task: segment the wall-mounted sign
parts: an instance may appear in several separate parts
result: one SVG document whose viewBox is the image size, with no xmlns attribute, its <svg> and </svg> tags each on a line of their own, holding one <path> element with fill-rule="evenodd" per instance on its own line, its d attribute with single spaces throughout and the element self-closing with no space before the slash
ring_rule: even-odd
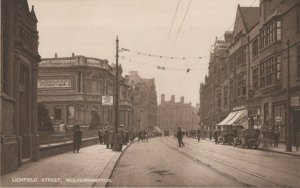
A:
<svg viewBox="0 0 300 188">
<path fill-rule="evenodd" d="M 105 106 L 113 106 L 113 96 L 102 96 L 102 105 Z"/>
<path fill-rule="evenodd" d="M 237 111 L 246 109 L 246 106 L 245 105 L 241 105 L 241 106 L 234 107 L 233 110 L 233 111 Z"/>
<path fill-rule="evenodd" d="M 62 78 L 64 79 L 60 78 L 62 79 L 39 79 L 38 82 L 38 88 L 70 88 L 72 87 L 72 83 L 71 78 Z"/>
</svg>

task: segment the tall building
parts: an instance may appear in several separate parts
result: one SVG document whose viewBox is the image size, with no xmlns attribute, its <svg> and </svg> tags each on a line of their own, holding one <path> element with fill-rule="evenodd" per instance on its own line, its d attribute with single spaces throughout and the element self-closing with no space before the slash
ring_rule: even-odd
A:
<svg viewBox="0 0 300 188">
<path fill-rule="evenodd" d="M 37 130 L 37 88 L 38 64 L 40 60 L 38 49 L 38 42 L 39 38 L 37 28 L 37 18 L 34 11 L 34 7 L 30 10 L 28 6 L 27 0 L 1 0 L 1 62 L 0 103 L 1 143 L 1 175 L 17 169 L 21 165 L 23 160 L 39 160 L 39 138 Z"/>
<path fill-rule="evenodd" d="M 161 102 L 159 106 L 158 107 L 158 125 L 160 129 L 165 130 L 169 130 L 176 133 L 177 127 L 181 127 L 184 130 L 194 130 L 199 128 L 199 117 L 197 114 L 198 110 L 197 108 L 192 106 L 191 103 L 185 103 L 184 101 L 184 97 L 181 97 L 179 102 L 175 102 L 175 95 L 172 95 L 170 101 L 166 101 L 165 99 L 165 95 L 161 93 Z"/>
<path fill-rule="evenodd" d="M 145 130 L 150 131 L 154 131 L 154 127 L 158 126 L 157 125 L 157 98 L 155 82 L 154 78 L 152 79 L 144 79 L 139 76 L 137 71 L 132 71 L 128 74 L 130 75 L 125 76 L 125 79 L 127 79 L 129 84 L 131 88 L 131 98 L 133 106 L 133 129 L 138 130 L 144 129 Z"/>
<path fill-rule="evenodd" d="M 97 115 L 100 119 L 100 127 L 109 126 L 107 125 L 114 126 L 114 103 L 108 96 L 114 96 L 115 86 L 115 65 L 109 65 L 107 60 L 99 59 L 76 55 L 73 53 L 71 57 L 61 57 L 47 58 L 43 59 L 39 66 L 38 91 L 38 101 L 45 104 L 54 123 L 55 124 L 63 123 L 69 125 L 79 124 L 83 126 L 88 126 L 90 123 L 93 116 Z M 132 108 L 128 91 L 129 87 L 124 80 L 124 78 L 120 77 L 120 91 L 119 106 L 120 114 L 119 112 L 120 123 L 128 127 L 132 124 L 131 119 Z M 119 72 L 120 76 L 122 73 L 122 69 L 120 66 Z"/>
<path fill-rule="evenodd" d="M 291 104 L 291 119 L 290 119 L 293 135 L 293 140 L 295 143 L 295 135 L 300 129 L 300 82 L 298 82 L 300 75 L 300 6 L 300 2 L 296 0 L 277 0 L 269 1 L 261 0 L 260 7 L 242 7 L 238 6 L 234 27 L 232 39 L 227 49 L 228 58 L 222 63 L 225 68 L 223 72 L 225 75 L 221 89 L 221 98 L 214 96 L 219 90 L 219 85 L 214 83 L 219 79 L 219 74 L 211 74 L 211 69 L 209 69 L 209 73 L 204 82 L 200 86 L 200 106 L 201 124 L 204 129 L 210 126 L 211 130 L 217 129 L 217 125 L 235 125 L 239 118 L 237 117 L 238 111 L 244 110 L 243 116 L 244 126 L 273 131 L 273 130 L 278 129 L 280 133 L 280 140 L 285 142 L 286 138 L 287 121 L 286 116 L 288 111 L 287 104 L 287 78 L 290 77 Z M 216 100 L 222 106 L 228 106 L 228 110 L 224 114 L 215 110 L 213 114 L 210 109 L 214 109 Z M 288 39 L 290 44 L 289 49 L 291 55 L 287 59 L 287 43 Z M 224 118 L 217 123 L 213 117 L 221 117 L 225 114 Z M 287 71 L 288 62 L 290 66 L 290 72 Z"/>
</svg>

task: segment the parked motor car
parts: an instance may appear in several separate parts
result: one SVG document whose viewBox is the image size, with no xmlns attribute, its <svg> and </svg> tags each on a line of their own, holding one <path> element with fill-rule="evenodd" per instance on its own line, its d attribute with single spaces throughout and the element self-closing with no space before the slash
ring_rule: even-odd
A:
<svg viewBox="0 0 300 188">
<path fill-rule="evenodd" d="M 248 148 L 253 148 L 258 149 L 258 148 L 260 144 L 259 138 L 260 132 L 260 130 L 256 129 L 242 129 L 244 130 L 239 130 L 238 133 L 237 137 L 234 140 L 233 146 L 241 146 L 241 148 L 245 148 L 246 145 L 247 147 Z"/>
<path fill-rule="evenodd" d="M 234 138 L 237 137 L 237 130 L 233 129 L 229 129 L 225 130 L 222 130 L 218 139 L 218 142 L 224 144 L 228 144 L 232 145 L 234 142 Z"/>
</svg>

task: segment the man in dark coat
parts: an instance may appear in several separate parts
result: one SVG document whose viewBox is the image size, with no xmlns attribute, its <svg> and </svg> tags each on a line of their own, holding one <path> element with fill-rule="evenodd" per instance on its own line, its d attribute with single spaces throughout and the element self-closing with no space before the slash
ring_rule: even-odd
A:
<svg viewBox="0 0 300 188">
<path fill-rule="evenodd" d="M 198 142 L 200 142 L 201 133 L 200 130 L 201 129 L 197 129 L 197 133 L 196 131 L 197 135 Z"/>
<path fill-rule="evenodd" d="M 277 149 L 278 146 L 278 143 L 280 135 L 280 134 L 277 129 L 276 129 L 273 136 L 274 136 L 274 145 Z"/>
<path fill-rule="evenodd" d="M 76 150 L 77 152 L 78 154 L 79 152 L 79 151 L 81 143 L 82 137 L 82 133 L 80 129 L 80 126 L 79 125 L 75 125 L 74 128 L 75 128 L 73 134 L 73 152 L 74 154 Z"/>
<path fill-rule="evenodd" d="M 214 133 L 214 135 L 213 135 L 215 140 L 215 144 L 218 144 L 218 137 L 219 135 L 217 129 Z"/>
<path fill-rule="evenodd" d="M 178 141 L 179 145 L 179 147 L 184 146 L 184 144 L 182 140 L 183 140 L 183 134 L 185 133 L 182 132 L 180 127 L 178 127 L 177 136 Z"/>
</svg>

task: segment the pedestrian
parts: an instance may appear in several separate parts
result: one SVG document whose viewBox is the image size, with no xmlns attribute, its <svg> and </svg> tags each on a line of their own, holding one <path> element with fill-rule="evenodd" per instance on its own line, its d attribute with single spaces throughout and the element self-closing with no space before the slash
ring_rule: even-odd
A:
<svg viewBox="0 0 300 188">
<path fill-rule="evenodd" d="M 277 129 L 276 129 L 273 136 L 274 138 L 274 145 L 277 149 L 278 147 L 278 143 L 280 135 L 280 134 Z"/>
<path fill-rule="evenodd" d="M 215 140 L 215 144 L 218 144 L 218 134 L 217 129 L 214 133 L 214 135 L 213 135 Z"/>
<path fill-rule="evenodd" d="M 101 129 L 98 131 L 99 143 L 100 145 L 102 142 L 102 140 Z"/>
<path fill-rule="evenodd" d="M 114 146 L 114 129 L 112 128 L 109 129 L 108 138 L 108 143 L 110 149 L 111 147 L 111 150 Z"/>
<path fill-rule="evenodd" d="M 125 143 L 124 133 L 125 134 L 124 132 L 123 125 L 120 125 L 120 127 L 118 131 L 118 137 L 119 137 L 118 141 L 119 147 L 121 150 L 122 152 L 122 147 Z"/>
<path fill-rule="evenodd" d="M 178 127 L 177 136 L 179 147 L 184 146 L 184 144 L 182 140 L 183 140 L 184 132 L 182 132 L 180 127 Z"/>
<path fill-rule="evenodd" d="M 138 141 L 139 143 L 141 139 L 142 141 L 142 131 L 140 129 L 138 132 Z"/>
<path fill-rule="evenodd" d="M 297 138 L 296 147 L 296 151 L 298 151 L 298 148 L 300 144 L 300 130 L 297 134 Z"/>
<path fill-rule="evenodd" d="M 201 133 L 200 129 L 197 129 L 197 134 L 198 144 L 200 141 Z"/>
<path fill-rule="evenodd" d="M 109 135 L 109 127 L 106 127 L 105 130 L 104 141 L 104 145 L 105 143 L 107 150 L 109 147 L 109 143 L 108 139 Z"/>
<path fill-rule="evenodd" d="M 81 143 L 82 137 L 82 133 L 80 129 L 80 125 L 75 125 L 74 128 L 75 128 L 73 134 L 73 152 L 74 154 L 76 150 L 77 152 L 78 154 L 79 152 L 79 151 Z"/>
</svg>

